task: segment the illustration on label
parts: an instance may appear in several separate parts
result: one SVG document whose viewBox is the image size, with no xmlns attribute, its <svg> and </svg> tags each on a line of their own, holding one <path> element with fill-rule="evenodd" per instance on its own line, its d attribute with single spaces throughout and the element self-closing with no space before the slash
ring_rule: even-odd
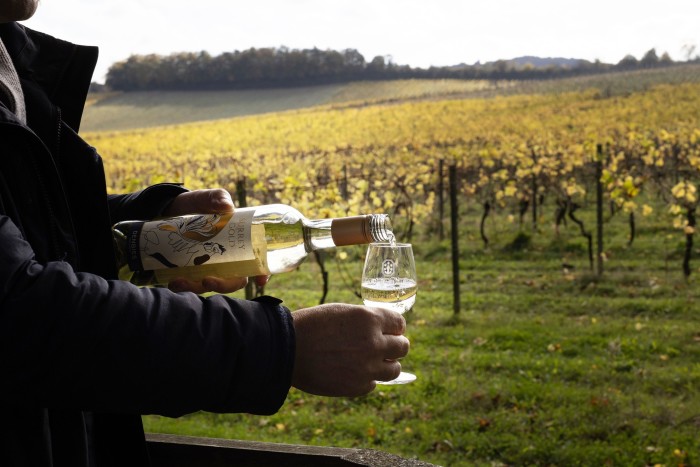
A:
<svg viewBox="0 0 700 467">
<path fill-rule="evenodd" d="M 208 263 L 246 260 L 254 258 L 251 242 L 250 228 L 252 220 L 253 211 L 243 211 L 234 213 L 197 215 L 185 216 L 159 221 L 145 222 L 141 231 L 140 242 L 141 258 L 144 270 L 151 270 L 189 266 L 197 266 Z"/>
</svg>

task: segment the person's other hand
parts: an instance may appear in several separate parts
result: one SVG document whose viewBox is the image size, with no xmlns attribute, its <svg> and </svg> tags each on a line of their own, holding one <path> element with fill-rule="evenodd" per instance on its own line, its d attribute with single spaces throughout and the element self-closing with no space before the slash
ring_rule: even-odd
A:
<svg viewBox="0 0 700 467">
<path fill-rule="evenodd" d="M 296 337 L 296 351 L 292 385 L 305 392 L 317 395 L 353 397 L 367 394 L 375 388 L 376 382 L 392 380 L 400 374 L 401 366 L 397 360 L 407 354 L 410 346 L 408 339 L 403 335 L 405 331 L 405 320 L 401 315 L 390 310 L 345 304 L 327 304 L 299 310 L 292 313 Z"/>
<path fill-rule="evenodd" d="M 206 189 L 204 190 L 196 190 L 182 193 L 176 197 L 164 212 L 164 216 L 175 216 L 202 213 L 222 213 L 233 212 L 234 206 L 230 193 L 223 189 Z M 248 279 L 244 277 L 233 277 L 225 278 L 209 276 L 204 278 L 201 282 L 188 280 L 184 278 L 175 279 L 168 284 L 169 289 L 177 292 L 188 291 L 200 294 L 207 292 L 232 293 L 246 286 Z M 254 279 L 259 286 L 263 286 L 268 280 L 268 276 L 259 276 Z"/>
</svg>

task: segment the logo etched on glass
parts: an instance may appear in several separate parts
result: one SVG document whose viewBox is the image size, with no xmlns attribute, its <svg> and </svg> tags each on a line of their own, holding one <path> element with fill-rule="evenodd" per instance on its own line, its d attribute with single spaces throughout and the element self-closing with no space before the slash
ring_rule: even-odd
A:
<svg viewBox="0 0 700 467">
<path fill-rule="evenodd" d="M 396 263 L 394 260 L 390 259 L 385 259 L 382 264 L 382 275 L 386 277 L 392 277 L 395 275 L 396 271 Z"/>
</svg>

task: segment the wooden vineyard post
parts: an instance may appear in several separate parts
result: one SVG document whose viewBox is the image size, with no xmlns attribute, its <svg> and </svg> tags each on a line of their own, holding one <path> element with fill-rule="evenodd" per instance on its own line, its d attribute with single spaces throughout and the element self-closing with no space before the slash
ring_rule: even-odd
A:
<svg viewBox="0 0 700 467">
<path fill-rule="evenodd" d="M 443 197 L 444 189 L 444 183 L 443 179 L 444 169 L 444 160 L 440 158 L 438 169 L 438 205 L 439 209 L 438 220 L 438 227 L 439 239 L 442 240 L 444 239 L 444 228 L 443 224 L 444 212 L 444 201 Z"/>
<path fill-rule="evenodd" d="M 532 228 L 533 234 L 537 232 L 538 226 L 538 200 L 537 196 L 538 190 L 538 182 L 536 173 L 533 171 L 531 184 L 532 184 L 531 188 L 532 194 L 531 193 L 532 215 Z M 533 166 L 536 166 L 538 162 L 538 156 L 533 149 L 532 154 Z"/>
<path fill-rule="evenodd" d="M 693 250 L 693 236 L 697 222 L 696 217 L 696 209 L 693 207 L 687 207 L 686 217 L 688 229 L 685 234 L 686 240 L 683 263 L 683 268 L 684 276 L 687 280 L 691 274 L 692 271 L 690 266 L 690 262 Z"/>
<path fill-rule="evenodd" d="M 347 166 L 345 163 L 343 166 L 341 183 L 340 184 L 340 189 L 342 198 L 344 201 L 348 201 L 349 199 L 348 184 L 348 173 Z"/>
<path fill-rule="evenodd" d="M 602 144 L 597 144 L 597 155 L 595 163 L 596 191 L 596 242 L 597 246 L 596 253 L 596 260 L 597 268 L 596 272 L 599 277 L 603 275 L 603 252 L 604 248 L 603 221 L 603 189 L 602 182 L 603 156 Z"/>
<path fill-rule="evenodd" d="M 450 204 L 451 226 L 451 239 L 453 286 L 453 311 L 455 315 L 460 314 L 460 285 L 459 262 L 459 255 L 458 238 L 459 240 L 458 223 L 457 190 L 458 186 L 455 165 L 450 165 L 449 170 L 449 186 Z"/>
</svg>

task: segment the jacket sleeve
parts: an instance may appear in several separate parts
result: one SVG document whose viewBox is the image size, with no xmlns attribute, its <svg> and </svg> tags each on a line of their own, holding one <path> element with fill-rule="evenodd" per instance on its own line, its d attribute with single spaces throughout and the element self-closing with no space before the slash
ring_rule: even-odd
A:
<svg viewBox="0 0 700 467">
<path fill-rule="evenodd" d="M 113 195 L 108 196 L 108 200 L 111 220 L 114 223 L 124 220 L 145 220 L 152 219 L 160 215 L 163 211 L 177 195 L 188 191 L 187 189 L 177 184 L 167 183 L 153 185 L 145 189 L 131 194 Z"/>
<path fill-rule="evenodd" d="M 219 294 L 206 299 L 190 293 L 175 294 L 166 289 L 138 288 L 127 282 L 106 280 L 91 274 L 75 273 L 66 262 L 53 262 L 43 265 L 33 260 L 31 247 L 8 217 L 0 215 L 0 328 L 0 397 L 17 405 L 122 412 L 155 413 L 174 417 L 199 410 L 267 414 L 277 412 L 289 391 L 294 355 L 294 336 L 291 315 L 276 299 L 268 298 L 257 301 L 235 300 Z"/>
</svg>

